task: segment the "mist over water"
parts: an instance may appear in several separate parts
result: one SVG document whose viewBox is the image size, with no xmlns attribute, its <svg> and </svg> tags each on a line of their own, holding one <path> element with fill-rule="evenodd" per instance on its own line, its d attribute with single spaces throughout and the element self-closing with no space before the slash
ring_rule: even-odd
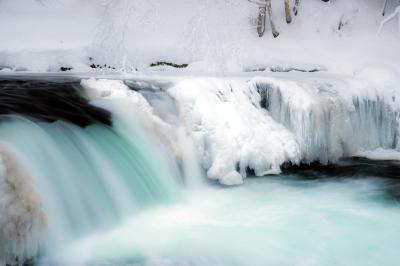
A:
<svg viewBox="0 0 400 266">
<path fill-rule="evenodd" d="M 306 180 L 293 176 L 281 176 L 270 178 L 249 178 L 242 187 L 224 188 L 217 185 L 197 190 L 185 190 L 185 200 L 179 203 L 146 211 L 122 224 L 108 233 L 89 237 L 78 242 L 74 248 L 64 255 L 74 263 L 87 262 L 91 265 L 167 265 L 396 265 L 400 231 L 398 224 L 400 213 L 399 205 L 388 193 L 387 188 L 382 180 L 376 178 L 327 180 Z"/>
</svg>

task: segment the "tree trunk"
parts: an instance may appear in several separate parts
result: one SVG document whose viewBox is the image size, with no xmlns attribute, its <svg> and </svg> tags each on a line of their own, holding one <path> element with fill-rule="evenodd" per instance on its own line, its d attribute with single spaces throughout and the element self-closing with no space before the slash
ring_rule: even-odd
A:
<svg viewBox="0 0 400 266">
<path fill-rule="evenodd" d="M 267 8 L 269 19 L 270 24 L 272 33 L 274 37 L 275 38 L 279 36 L 279 32 L 276 29 L 272 19 L 272 11 L 271 0 L 267 0 Z"/>
<path fill-rule="evenodd" d="M 285 9 L 285 13 L 286 21 L 289 25 L 292 21 L 292 19 L 290 11 L 289 2 L 288 0 L 284 0 Z"/>
<path fill-rule="evenodd" d="M 265 31 L 265 22 L 266 10 L 266 6 L 260 6 L 259 9 L 258 21 L 257 30 L 259 37 L 262 37 Z"/>
</svg>

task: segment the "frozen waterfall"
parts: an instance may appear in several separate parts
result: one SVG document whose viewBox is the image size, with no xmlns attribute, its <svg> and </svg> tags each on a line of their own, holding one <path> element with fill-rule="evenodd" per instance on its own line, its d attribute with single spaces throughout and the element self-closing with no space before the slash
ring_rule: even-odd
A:
<svg viewBox="0 0 400 266">
<path fill-rule="evenodd" d="M 180 117 L 196 144 L 204 168 L 208 170 L 208 177 L 219 180 L 223 184 L 241 184 L 249 169 L 257 175 L 279 174 L 283 163 L 295 164 L 317 162 L 324 164 L 335 162 L 340 158 L 356 155 L 359 151 L 372 150 L 379 148 L 390 149 L 399 149 L 400 96 L 398 91 L 391 87 L 375 88 L 362 81 L 350 79 L 346 80 L 329 79 L 291 80 L 275 78 L 233 79 L 208 79 L 194 78 L 181 81 L 167 91 L 176 101 L 180 111 Z"/>
</svg>

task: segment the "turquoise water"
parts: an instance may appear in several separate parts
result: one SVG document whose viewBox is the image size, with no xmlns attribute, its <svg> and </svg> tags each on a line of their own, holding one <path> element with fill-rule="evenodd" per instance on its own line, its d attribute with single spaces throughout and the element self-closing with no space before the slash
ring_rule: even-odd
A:
<svg viewBox="0 0 400 266">
<path fill-rule="evenodd" d="M 352 178 L 339 180 L 325 181 L 299 179 L 292 176 L 281 176 L 272 178 L 249 178 L 243 186 L 231 188 L 224 188 L 212 185 L 195 190 L 185 190 L 185 199 L 178 203 L 145 211 L 106 233 L 94 235 L 81 240 L 61 257 L 72 264 L 87 263 L 91 265 L 398 265 L 398 249 L 400 242 L 400 209 L 398 203 L 388 195 L 387 188 L 381 180 L 370 178 L 356 180 Z"/>
<path fill-rule="evenodd" d="M 46 252 L 52 252 L 60 249 L 79 238 L 91 233 L 112 228 L 122 220 L 137 213 L 141 210 L 153 205 L 174 202 L 180 195 L 177 185 L 160 160 L 156 160 L 158 155 L 140 132 L 131 130 L 129 138 L 125 136 L 116 128 L 112 129 L 108 127 L 95 124 L 82 128 L 63 122 L 47 123 L 35 122 L 16 116 L 3 117 L 0 127 L 0 139 L 14 150 L 17 154 L 23 167 L 29 170 L 29 174 L 33 177 L 34 186 L 41 198 L 44 212 L 47 216 L 48 226 L 44 243 Z"/>
</svg>

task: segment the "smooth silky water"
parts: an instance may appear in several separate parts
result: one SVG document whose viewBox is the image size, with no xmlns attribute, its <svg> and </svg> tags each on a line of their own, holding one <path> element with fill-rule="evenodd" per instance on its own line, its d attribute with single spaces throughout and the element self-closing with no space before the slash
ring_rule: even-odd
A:
<svg viewBox="0 0 400 266">
<path fill-rule="evenodd" d="M 376 178 L 341 178 L 334 180 L 306 180 L 295 175 L 289 176 L 283 175 L 271 178 L 249 178 L 242 187 L 226 188 L 210 185 L 201 189 L 185 191 L 186 198 L 180 203 L 145 211 L 104 234 L 91 236 L 81 240 L 65 254 L 64 258 L 72 264 L 80 262 L 87 262 L 91 265 L 397 265 L 400 230 L 398 223 L 400 216 L 400 211 L 398 203 L 392 194 L 393 187 Z"/>
<path fill-rule="evenodd" d="M 212 181 L 196 180 L 203 177 L 190 169 L 193 162 L 183 167 L 184 178 L 191 182 L 183 182 L 162 159 L 165 155 L 152 144 L 150 134 L 133 121 L 135 110 L 130 109 L 122 101 L 115 104 L 100 101 L 95 103 L 112 111 L 114 116 L 112 127 L 96 123 L 82 128 L 67 122 L 57 121 L 52 123 L 40 122 L 13 115 L 4 116 L 0 124 L 0 140 L 9 146 L 33 178 L 34 185 L 41 197 L 48 224 L 38 256 L 31 262 L 36 265 L 166 265 L 170 266 L 197 265 L 244 265 L 398 265 L 398 252 L 400 244 L 400 183 L 398 177 L 400 166 L 397 162 L 374 162 L 366 160 L 348 160 L 331 167 L 318 166 L 286 169 L 282 175 L 266 177 L 248 177 L 243 185 L 231 187 L 222 186 Z"/>
</svg>

